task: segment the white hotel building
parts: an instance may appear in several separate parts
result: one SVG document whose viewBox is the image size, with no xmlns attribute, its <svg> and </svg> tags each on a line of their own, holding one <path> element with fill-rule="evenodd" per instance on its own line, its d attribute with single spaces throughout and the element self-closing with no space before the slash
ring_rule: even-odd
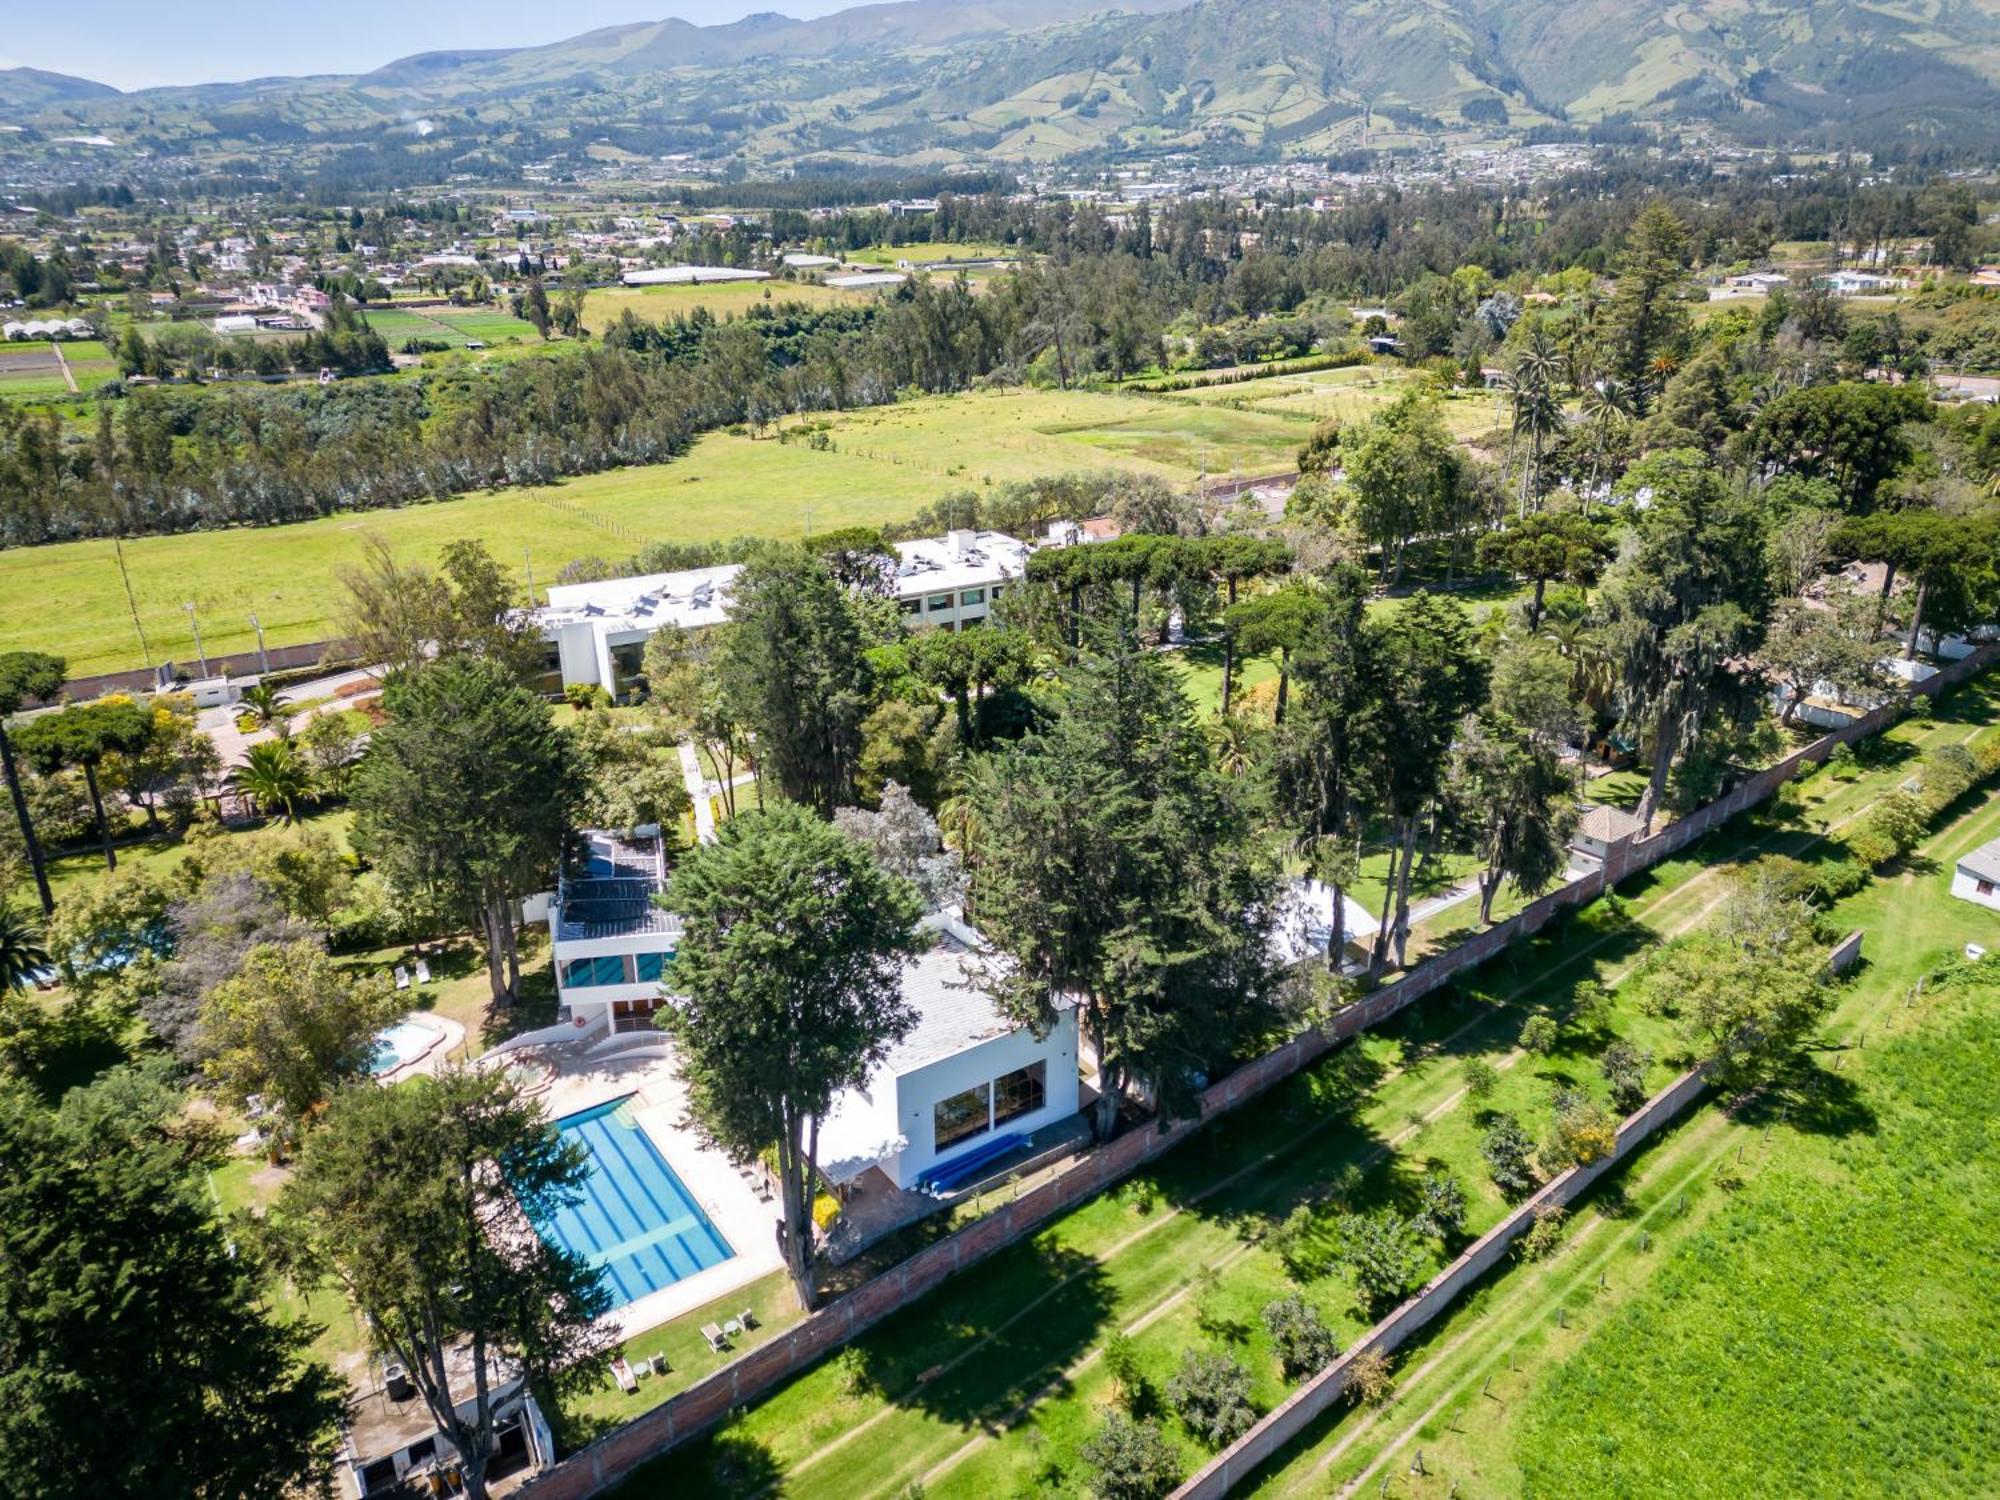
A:
<svg viewBox="0 0 2000 1500">
<path fill-rule="evenodd" d="M 581 684 L 601 685 L 616 698 L 626 696 L 624 685 L 641 672 L 646 638 L 665 625 L 688 628 L 722 623 L 727 617 L 729 590 L 741 565 L 729 565 L 548 588 L 548 603 L 534 612 L 549 651 L 547 685 L 552 688 Z M 886 579 L 910 627 L 961 629 L 984 621 L 1007 588 L 1022 577 L 1031 548 L 1012 537 L 993 531 L 958 530 L 942 537 L 895 543 L 896 560 Z"/>
</svg>

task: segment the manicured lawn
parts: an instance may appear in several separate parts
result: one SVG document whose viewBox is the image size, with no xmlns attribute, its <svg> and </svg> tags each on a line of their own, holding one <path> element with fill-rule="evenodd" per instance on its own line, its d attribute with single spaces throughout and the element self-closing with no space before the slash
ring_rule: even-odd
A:
<svg viewBox="0 0 2000 1500">
<path fill-rule="evenodd" d="M 1416 1176 L 1435 1162 L 1456 1174 L 1471 1200 L 1467 1234 L 1486 1229 L 1507 1210 L 1477 1155 L 1487 1110 L 1511 1111 L 1540 1136 L 1556 1085 L 1603 1094 L 1595 1059 L 1614 1034 L 1656 1054 L 1647 1084 L 1656 1089 L 1673 1073 L 1682 1047 L 1671 1021 L 1644 1014 L 1622 982 L 1648 947 L 1707 918 L 1734 863 L 1777 848 L 1805 851 L 1816 837 L 1811 824 L 1744 819 L 1552 929 L 1202 1132 L 1149 1170 L 963 1276 L 859 1341 L 855 1353 L 796 1378 L 714 1438 L 665 1459 L 628 1485 L 627 1494 L 895 1494 L 916 1483 L 929 1495 L 1081 1494 L 1089 1483 L 1077 1453 L 1112 1394 L 1103 1354 L 1109 1335 L 1123 1331 L 1155 1392 L 1190 1347 L 1222 1347 L 1248 1366 L 1260 1410 L 1284 1393 L 1259 1310 L 1296 1285 L 1346 1342 L 1368 1322 L 1344 1273 L 1325 1263 L 1337 1212 L 1409 1202 Z M 1902 726 L 1905 745 L 1971 740 L 1994 715 L 1990 694 L 1961 692 L 1933 723 Z M 1804 819 L 1864 806 L 1904 773 L 1888 757 L 1853 784 L 1832 779 Z M 1613 987 L 1604 1030 L 1585 1030 L 1567 1018 L 1576 983 L 1592 976 Z M 1527 1056 L 1516 1045 L 1524 1018 L 1541 1012 L 1563 1024 L 1559 1042 L 1547 1057 Z M 1308 1219 L 1290 1264 L 1273 1248 L 1269 1231 L 1301 1207 Z M 1498 1074 L 1490 1098 L 1467 1099 L 1461 1063 L 1478 1057 Z M 1201 1448 L 1171 1419 L 1167 1427 L 1191 1469 Z"/>
<path fill-rule="evenodd" d="M 953 489 L 985 489 L 1007 480 L 1078 469 L 1126 468 L 1187 483 L 1206 462 L 1212 474 L 1272 472 L 1287 465 L 1298 434 L 1284 419 L 1100 394 L 1018 391 L 925 400 L 832 416 L 830 449 L 720 433 L 705 437 L 679 462 L 590 475 L 539 491 L 510 491 L 273 527 L 136 538 L 123 551 L 149 651 L 141 653 L 110 541 L 76 542 L 0 551 L 0 636 L 15 649 L 44 649 L 65 656 L 74 675 L 195 656 L 183 603 L 196 603 L 205 647 L 213 654 L 255 647 L 249 614 L 258 613 L 270 645 L 327 638 L 339 607 L 338 569 L 358 560 L 366 536 L 381 535 L 405 560 L 432 560 L 449 539 L 482 537 L 501 561 L 545 585 L 566 563 L 584 556 L 627 557 L 653 538 L 694 541 L 753 534 L 786 537 L 839 526 L 901 519 Z"/>
</svg>

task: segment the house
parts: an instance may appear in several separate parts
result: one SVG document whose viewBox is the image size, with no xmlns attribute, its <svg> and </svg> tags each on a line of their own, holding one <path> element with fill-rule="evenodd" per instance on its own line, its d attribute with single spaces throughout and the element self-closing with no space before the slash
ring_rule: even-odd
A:
<svg viewBox="0 0 2000 1500">
<path fill-rule="evenodd" d="M 782 255 L 782 264 L 789 268 L 806 270 L 819 269 L 835 266 L 841 263 L 837 257 L 803 252 L 790 252 Z"/>
<path fill-rule="evenodd" d="M 353 1496 L 449 1493 L 448 1480 L 458 1453 L 439 1434 L 424 1400 L 407 1374 L 394 1365 L 370 1371 L 365 1386 L 352 1391 L 340 1463 Z M 489 1379 L 493 1384 L 494 1450 L 487 1472 L 489 1480 L 542 1470 L 558 1456 L 548 1424 L 518 1372 L 493 1369 L 489 1363 Z M 472 1356 L 469 1343 L 446 1349 L 446 1376 L 460 1415 L 469 1419 L 474 1409 Z"/>
<path fill-rule="evenodd" d="M 664 625 L 682 628 L 719 624 L 727 618 L 730 588 L 742 565 L 727 565 L 548 588 L 548 603 L 533 613 L 548 650 L 542 687 L 551 693 L 571 684 L 596 684 L 621 699 L 641 672 L 645 641 Z M 941 537 L 894 543 L 895 563 L 884 563 L 885 580 L 910 626 L 958 629 L 982 622 L 1008 586 L 1022 576 L 1031 548 L 1012 537 L 993 531 L 959 530 Z"/>
<path fill-rule="evenodd" d="M 547 914 L 559 1002 L 581 1033 L 651 1030 L 654 1014 L 665 1002 L 662 979 L 682 932 L 680 919 L 654 903 L 666 884 L 665 851 L 657 828 L 626 835 L 605 831 L 585 831 L 575 836 Z"/>
<path fill-rule="evenodd" d="M 1881 295 L 1899 290 L 1901 284 L 1896 278 L 1873 273 L 1842 270 L 1817 278 L 1820 285 L 1837 296 Z"/>
<path fill-rule="evenodd" d="M 979 956 L 984 946 L 977 933 L 952 911 L 925 919 L 935 945 L 906 963 L 902 977 L 903 1000 L 916 1012 L 917 1022 L 860 1089 L 843 1092 L 819 1127 L 820 1171 L 843 1187 L 876 1173 L 901 1190 L 953 1190 L 957 1171 L 974 1173 L 1013 1154 L 1034 1132 L 1074 1116 L 1080 1107 L 1077 1018 L 1073 1008 L 1061 1009 L 1045 1036 L 1004 1016 L 981 981 Z"/>
<path fill-rule="evenodd" d="M 1774 271 L 1756 271 L 1745 274 L 1729 277 L 1727 283 L 1730 288 L 1747 293 L 1767 293 L 1775 289 L 1789 287 L 1791 279 L 1786 273 Z"/>
<path fill-rule="evenodd" d="M 724 565 L 548 588 L 548 603 L 534 613 L 548 651 L 543 687 L 551 692 L 575 683 L 603 686 L 614 698 L 626 696 L 623 688 L 641 673 L 645 641 L 655 630 L 668 625 L 686 628 L 719 624 L 725 620 L 729 588 L 741 565 Z"/>
<path fill-rule="evenodd" d="M 1271 955 L 1281 967 L 1325 957 L 1332 938 L 1333 887 L 1316 880 L 1294 878 L 1280 901 L 1271 936 Z M 1378 917 L 1344 889 L 1340 894 L 1343 917 L 1343 949 L 1372 941 L 1379 927 Z M 1351 962 L 1343 952 L 1343 966 Z"/>
<path fill-rule="evenodd" d="M 869 271 L 856 271 L 830 275 L 824 278 L 826 286 L 838 289 L 855 290 L 902 285 L 909 277 L 903 271 L 873 270 Z"/>
<path fill-rule="evenodd" d="M 906 625 L 958 629 L 983 622 L 1007 588 L 1023 575 L 1031 548 L 1012 537 L 995 531 L 962 529 L 943 536 L 893 544 L 897 555 L 891 589 L 900 603 Z"/>
<path fill-rule="evenodd" d="M 1570 847 L 1577 852 L 1600 861 L 1607 860 L 1612 848 L 1628 841 L 1642 830 L 1643 825 L 1637 815 L 1612 805 L 1598 805 L 1587 810 L 1580 819 L 1571 840 Z"/>
<path fill-rule="evenodd" d="M 1951 895 L 2000 912 L 2000 838 L 1996 838 L 1961 857 L 1957 862 L 1951 887 Z"/>
</svg>

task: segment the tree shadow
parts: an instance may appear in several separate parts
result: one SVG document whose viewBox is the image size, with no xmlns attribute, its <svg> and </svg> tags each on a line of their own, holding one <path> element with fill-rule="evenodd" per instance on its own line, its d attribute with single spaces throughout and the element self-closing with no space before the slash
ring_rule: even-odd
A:
<svg viewBox="0 0 2000 1500">
<path fill-rule="evenodd" d="M 972 1276 L 961 1276 L 896 1314 L 852 1345 L 859 1368 L 858 1380 L 899 1408 L 920 1410 L 954 1426 L 993 1431 L 1099 1339 L 1112 1311 L 1112 1293 L 1104 1268 L 1096 1258 L 1038 1236 L 1001 1251 Z"/>
<path fill-rule="evenodd" d="M 1823 1060 L 1828 1057 L 1839 1059 L 1840 1051 L 1804 1059 L 1790 1077 L 1741 1101 L 1733 1112 L 1739 1121 L 1752 1126 L 1787 1126 L 1803 1133 L 1831 1138 L 1875 1135 L 1880 1121 L 1857 1080 Z"/>
<path fill-rule="evenodd" d="M 695 1495 L 772 1497 L 786 1494 L 785 1469 L 766 1443 L 747 1432 L 739 1420 L 732 1419 L 714 1431 L 634 1471 L 618 1488 L 619 1494 L 642 1500 L 646 1497 Z"/>
</svg>

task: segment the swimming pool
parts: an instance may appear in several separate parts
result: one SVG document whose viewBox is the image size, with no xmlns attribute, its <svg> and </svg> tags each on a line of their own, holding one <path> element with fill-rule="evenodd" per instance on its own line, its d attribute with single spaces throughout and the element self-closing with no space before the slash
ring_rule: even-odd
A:
<svg viewBox="0 0 2000 1500">
<path fill-rule="evenodd" d="M 438 1039 L 440 1033 L 433 1027 L 408 1021 L 397 1023 L 374 1036 L 375 1049 L 370 1063 L 370 1073 L 383 1074 L 402 1066 L 422 1056 Z"/>
<path fill-rule="evenodd" d="M 536 1225 L 545 1239 L 603 1268 L 613 1307 L 620 1307 L 733 1257 L 736 1253 L 679 1180 L 633 1116 L 630 1095 L 556 1121 L 558 1134 L 583 1148 L 590 1162 L 580 1201 Z"/>
</svg>

